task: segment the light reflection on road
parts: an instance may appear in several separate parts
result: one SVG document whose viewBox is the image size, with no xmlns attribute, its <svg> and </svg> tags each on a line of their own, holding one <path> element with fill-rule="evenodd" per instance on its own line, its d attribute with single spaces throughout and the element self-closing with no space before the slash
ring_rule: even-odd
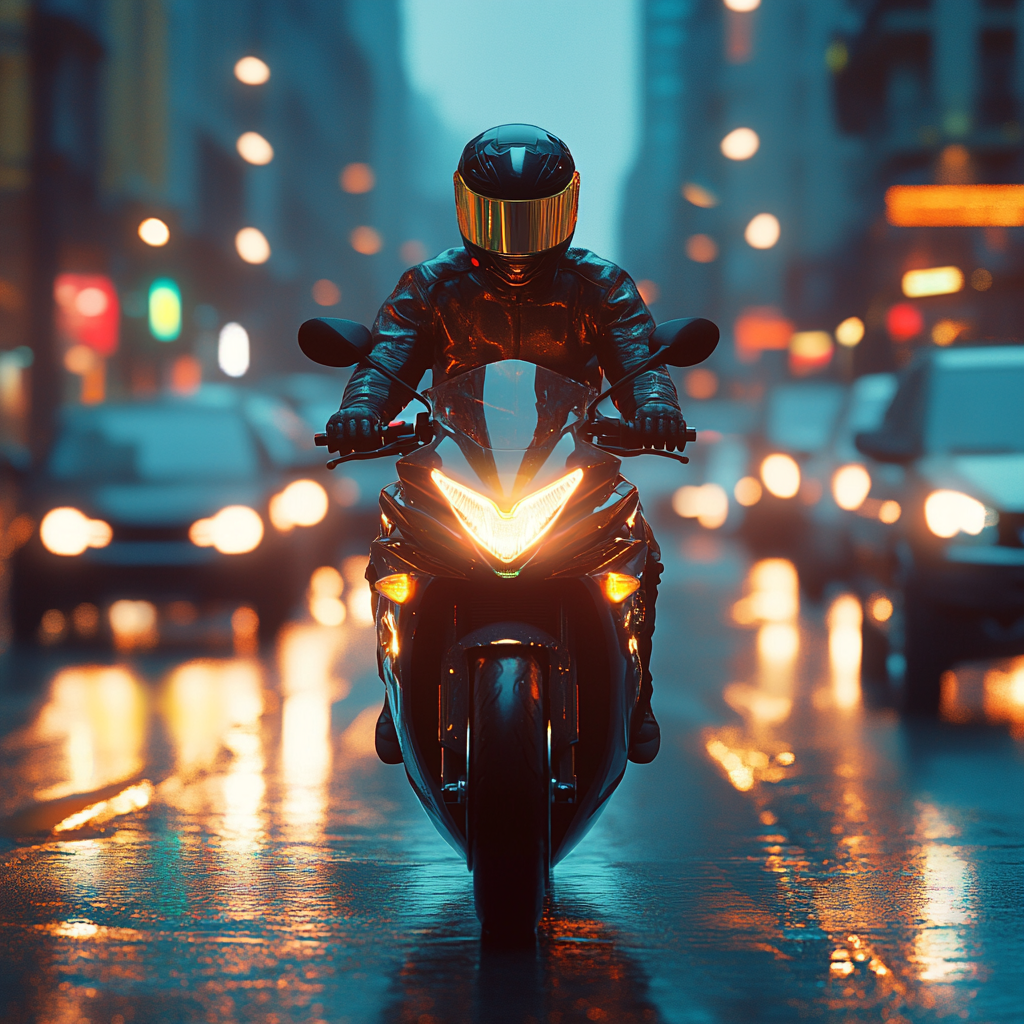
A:
<svg viewBox="0 0 1024 1024">
<path fill-rule="evenodd" d="M 934 1011 L 964 1017 L 975 993 L 964 986 L 979 977 L 982 948 L 973 936 L 979 923 L 977 869 L 957 827 L 939 806 L 921 800 L 908 820 L 889 786 L 899 770 L 891 744 L 900 721 L 882 708 L 866 715 L 861 679 L 861 604 L 852 594 L 836 594 L 822 610 L 823 630 L 796 616 L 795 573 L 790 565 L 774 559 L 753 564 L 746 577 L 743 597 L 731 606 L 731 619 L 742 627 L 757 628 L 752 653 L 732 659 L 743 677 L 723 687 L 723 700 L 743 717 L 743 728 L 729 725 L 705 731 L 705 749 L 733 787 L 751 799 L 762 823 L 763 866 L 777 880 L 780 914 L 775 930 L 788 937 L 827 935 L 833 944 L 821 971 L 831 1012 L 841 1014 L 879 1013 L 892 1022 Z M 950 707 L 974 686 L 974 712 L 961 711 L 960 722 L 985 714 L 990 722 L 1009 722 L 1014 736 L 1018 728 L 1010 708 L 1018 670 L 1024 679 L 1024 659 L 993 667 L 960 670 L 946 682 Z M 803 807 L 809 800 L 821 815 L 819 824 L 809 825 Z"/>
<path fill-rule="evenodd" d="M 43 746 L 56 743 L 59 753 L 55 756 L 51 751 L 45 765 L 51 777 L 41 779 L 34 795 L 37 800 L 46 801 L 72 794 L 90 792 L 136 775 L 142 770 L 147 733 L 147 709 L 146 696 L 138 679 L 130 670 L 120 667 L 87 666 L 60 670 L 51 683 L 49 699 L 43 707 L 36 722 L 23 733 L 21 740 Z"/>
<path fill-rule="evenodd" d="M 512 1011 L 544 1021 L 675 1019 L 683 1006 L 697 1019 L 778 1019 L 757 1007 L 788 1007 L 793 1019 L 917 1021 L 963 1016 L 986 973 L 982 892 L 986 854 L 966 813 L 923 791 L 927 754 L 860 682 L 859 605 L 845 593 L 802 610 L 795 569 L 782 559 L 767 559 L 750 566 L 739 593 L 721 589 L 723 663 L 719 676 L 657 676 L 656 702 L 700 685 L 713 714 L 674 722 L 665 715 L 666 754 L 649 769 L 631 768 L 626 780 L 638 801 L 617 794 L 603 824 L 557 872 L 536 955 L 507 958 L 480 950 L 467 874 L 416 808 L 400 768 L 385 768 L 374 758 L 373 733 L 381 698 L 360 558 L 344 563 L 348 617 L 340 628 L 295 621 L 283 630 L 273 658 L 197 658 L 172 666 L 148 656 L 124 665 L 68 667 L 55 673 L 31 722 L 2 741 L 7 772 L 32 775 L 32 792 L 61 795 L 121 783 L 106 799 L 113 815 L 0 853 L 8 888 L 0 901 L 0 952 L 27 987 L 42 985 L 34 1008 L 44 1020 L 268 1020 L 493 1021 Z M 631 889 L 627 883 L 650 842 L 666 843 L 674 827 L 682 838 Z M 142 776 L 153 781 L 147 807 L 116 803 Z M 1004 710 L 1016 684 L 1012 665 L 995 682 Z"/>
</svg>

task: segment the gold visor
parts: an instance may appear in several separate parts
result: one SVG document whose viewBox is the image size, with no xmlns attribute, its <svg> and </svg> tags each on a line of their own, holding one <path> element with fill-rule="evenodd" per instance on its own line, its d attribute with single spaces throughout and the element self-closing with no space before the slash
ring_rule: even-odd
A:
<svg viewBox="0 0 1024 1024">
<path fill-rule="evenodd" d="M 529 255 L 557 246 L 571 236 L 576 224 L 579 188 L 579 173 L 575 171 L 569 184 L 559 194 L 535 200 L 497 200 L 478 195 L 467 187 L 457 171 L 454 176 L 455 201 L 460 231 L 464 237 L 479 248 L 507 255 Z"/>
</svg>

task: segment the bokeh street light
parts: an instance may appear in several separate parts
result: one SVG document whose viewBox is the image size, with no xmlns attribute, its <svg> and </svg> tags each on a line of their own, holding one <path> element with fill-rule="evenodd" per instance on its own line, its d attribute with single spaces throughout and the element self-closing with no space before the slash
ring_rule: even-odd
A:
<svg viewBox="0 0 1024 1024">
<path fill-rule="evenodd" d="M 682 195 L 689 203 L 700 208 L 708 209 L 716 207 L 719 201 L 717 196 L 707 188 L 696 183 L 688 182 L 682 186 Z"/>
<path fill-rule="evenodd" d="M 154 247 L 161 247 L 169 241 L 170 232 L 166 223 L 155 217 L 151 217 L 142 221 L 138 227 L 139 238 L 148 245 Z"/>
<path fill-rule="evenodd" d="M 780 225 L 778 219 L 770 213 L 761 213 L 752 218 L 745 229 L 744 236 L 748 244 L 755 249 L 770 249 L 776 244 L 780 236 Z"/>
<path fill-rule="evenodd" d="M 350 241 L 353 249 L 363 255 L 374 255 L 381 250 L 383 243 L 379 232 L 368 226 L 358 226 L 351 232 Z"/>
<path fill-rule="evenodd" d="M 219 333 L 218 344 L 218 364 L 221 370 L 228 376 L 236 378 L 243 376 L 248 371 L 250 360 L 250 344 L 248 332 L 243 326 L 235 322 L 229 322 L 222 327 Z"/>
<path fill-rule="evenodd" d="M 365 163 L 356 162 L 345 165 L 339 177 L 339 184 L 342 190 L 350 194 L 364 194 L 371 191 L 375 185 L 375 176 L 371 167 Z"/>
<path fill-rule="evenodd" d="M 728 133 L 722 140 L 720 145 L 721 151 L 729 160 L 740 161 L 749 159 L 758 151 L 760 143 L 759 137 L 755 131 L 746 127 L 739 127 Z"/>
<path fill-rule="evenodd" d="M 270 143 L 261 135 L 254 131 L 247 131 L 240 136 L 236 143 L 236 148 L 240 156 L 247 162 L 254 165 L 262 166 L 271 162 L 274 156 L 274 150 Z"/>
<path fill-rule="evenodd" d="M 851 348 L 859 344 L 865 333 L 865 324 L 859 317 L 853 316 L 845 319 L 837 326 L 834 333 L 837 342 L 844 347 Z"/>
<path fill-rule="evenodd" d="M 245 84 L 254 86 L 263 84 L 270 79 L 270 67 L 262 60 L 254 56 L 246 56 L 237 61 L 234 67 L 234 74 L 237 80 Z"/>
<path fill-rule="evenodd" d="M 724 0 L 724 5 L 728 10 L 739 13 L 745 13 L 754 11 L 760 6 L 761 0 Z"/>
<path fill-rule="evenodd" d="M 341 291 L 337 284 L 328 279 L 319 279 L 312 286 L 311 293 L 314 300 L 318 305 L 326 307 L 337 305 L 341 300 Z"/>
<path fill-rule="evenodd" d="M 713 262 L 718 257 L 718 246 L 712 238 L 705 234 L 694 234 L 687 239 L 685 249 L 687 257 L 694 262 L 703 263 Z"/>
<path fill-rule="evenodd" d="M 236 250 L 243 261 L 256 265 L 264 263 L 268 260 L 271 254 L 270 245 L 264 234 L 258 229 L 254 227 L 247 227 L 242 229 L 236 234 L 235 241 Z"/>
</svg>

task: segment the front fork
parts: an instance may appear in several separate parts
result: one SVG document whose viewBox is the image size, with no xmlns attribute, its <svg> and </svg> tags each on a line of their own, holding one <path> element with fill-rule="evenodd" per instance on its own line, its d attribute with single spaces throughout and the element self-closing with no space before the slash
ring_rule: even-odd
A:
<svg viewBox="0 0 1024 1024">
<path fill-rule="evenodd" d="M 563 606 L 559 613 L 559 636 L 555 638 L 536 628 L 520 623 L 495 623 L 458 640 L 458 605 L 453 610 L 445 645 L 448 651 L 443 667 L 439 698 L 439 738 L 442 753 L 441 788 L 443 798 L 453 816 L 464 820 L 470 758 L 471 687 L 469 657 L 471 651 L 494 645 L 514 644 L 544 650 L 546 664 L 544 694 L 547 726 L 547 747 L 551 803 L 574 803 L 576 799 L 575 746 L 578 741 L 578 691 L 568 617 Z"/>
</svg>

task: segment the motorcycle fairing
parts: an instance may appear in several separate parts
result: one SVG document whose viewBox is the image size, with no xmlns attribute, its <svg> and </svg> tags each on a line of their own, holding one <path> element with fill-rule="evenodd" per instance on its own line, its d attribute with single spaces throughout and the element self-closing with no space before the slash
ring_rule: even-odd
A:
<svg viewBox="0 0 1024 1024">
<path fill-rule="evenodd" d="M 465 711 L 470 700 L 466 651 L 498 640 L 533 646 L 545 653 L 545 699 L 552 737 L 549 863 L 557 863 L 585 834 L 624 774 L 631 715 L 638 699 L 641 676 L 637 637 L 645 616 L 643 587 L 619 604 L 607 601 L 595 575 L 612 570 L 643 578 L 649 547 L 636 489 L 619 475 L 619 459 L 575 437 L 572 429 L 585 410 L 589 389 L 534 364 L 509 361 L 479 368 L 429 391 L 436 417 L 435 441 L 398 461 L 399 482 L 381 492 L 381 533 L 371 546 L 370 581 L 401 571 L 414 577 L 411 599 L 401 604 L 375 593 L 378 658 L 410 783 L 435 826 L 454 849 L 467 853 Z M 435 469 L 505 507 L 579 467 L 584 476 L 549 531 L 511 566 L 502 564 L 467 536 L 430 474 Z M 592 726 L 581 735 L 576 729 L 577 704 Z"/>
</svg>

